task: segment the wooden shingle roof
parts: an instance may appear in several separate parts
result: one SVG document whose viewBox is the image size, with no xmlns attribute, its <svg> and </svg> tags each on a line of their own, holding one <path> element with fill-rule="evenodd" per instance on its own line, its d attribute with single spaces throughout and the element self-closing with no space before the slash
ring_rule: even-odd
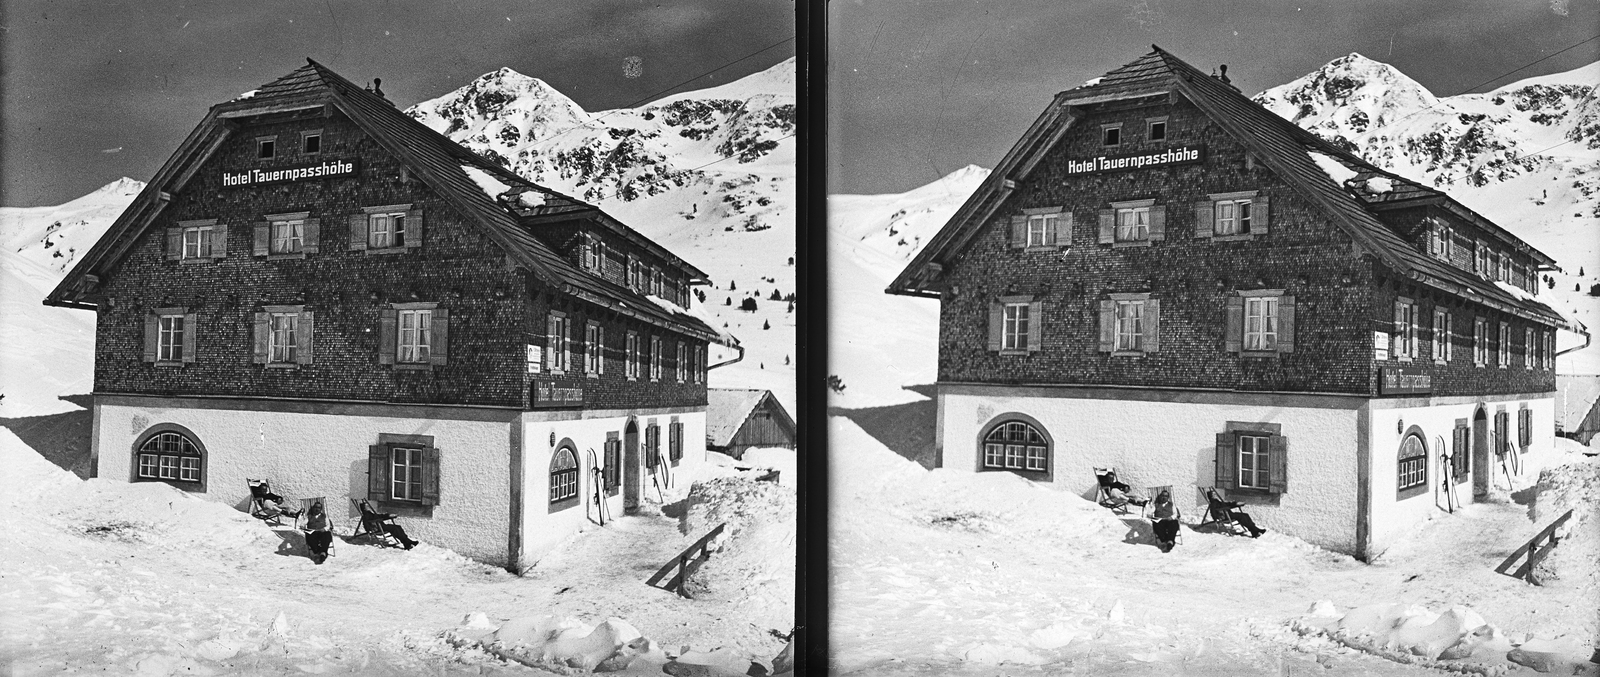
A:
<svg viewBox="0 0 1600 677">
<path fill-rule="evenodd" d="M 1542 262 L 1554 261 L 1444 194 L 1376 167 L 1265 109 L 1225 82 L 1200 71 L 1156 46 L 1153 51 L 1084 85 L 1060 93 L 977 190 L 890 285 L 888 294 L 933 295 L 923 281 L 937 275 L 938 267 L 958 253 L 1041 159 L 1083 114 L 1078 106 L 1140 97 L 1178 94 L 1189 100 L 1307 198 L 1333 217 L 1329 220 L 1349 234 L 1357 244 L 1393 270 L 1431 286 L 1522 316 L 1565 327 L 1565 319 L 1541 303 L 1516 297 L 1488 281 L 1425 254 L 1376 217 L 1383 195 L 1364 197 L 1333 180 L 1311 157 L 1312 152 L 1329 155 L 1357 172 L 1359 181 L 1388 176 L 1405 200 L 1431 199 L 1489 229 L 1504 241 Z"/>
<path fill-rule="evenodd" d="M 707 393 L 706 435 L 708 444 L 720 447 L 727 447 L 753 411 L 764 404 L 769 407 L 778 422 L 793 432 L 795 424 L 793 420 L 769 390 L 759 389 L 738 389 L 708 388 Z"/>
<path fill-rule="evenodd" d="M 670 312 L 634 291 L 578 269 L 536 237 L 528 220 L 551 217 L 588 218 L 655 250 L 694 280 L 705 279 L 705 274 L 587 203 L 533 183 L 463 147 L 396 109 L 390 101 L 349 81 L 309 58 L 307 64 L 249 94 L 215 106 L 115 223 L 47 298 L 45 304 L 83 307 L 82 297 L 94 285 L 90 276 L 113 265 L 134 238 L 125 235 L 149 227 L 164 206 L 231 133 L 234 119 L 275 112 L 330 106 L 344 113 L 387 151 L 405 163 L 424 182 L 471 222 L 477 225 L 516 262 L 544 283 L 589 303 L 603 304 L 646 322 L 709 341 L 725 342 L 715 330 L 691 314 Z M 478 170 L 510 188 L 512 192 L 539 191 L 546 204 L 532 209 L 504 202 L 489 194 L 467 173 L 469 168 Z"/>
</svg>

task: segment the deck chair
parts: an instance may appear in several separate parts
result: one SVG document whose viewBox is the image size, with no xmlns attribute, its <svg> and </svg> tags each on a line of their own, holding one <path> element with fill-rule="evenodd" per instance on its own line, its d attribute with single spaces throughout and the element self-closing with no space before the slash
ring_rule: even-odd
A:
<svg viewBox="0 0 1600 677">
<path fill-rule="evenodd" d="M 393 522 L 397 515 L 377 512 L 371 505 L 368 499 L 362 499 L 350 498 L 351 505 L 358 513 L 357 521 L 350 538 L 371 537 L 383 545 L 390 547 L 401 547 L 399 541 L 385 528 L 386 524 Z"/>
<path fill-rule="evenodd" d="M 312 498 L 304 498 L 300 499 L 300 509 L 301 515 L 308 514 L 312 505 L 319 503 L 323 504 L 324 513 L 328 518 L 329 532 L 332 534 L 336 533 L 333 528 L 333 523 L 330 515 L 327 514 L 327 503 L 324 497 L 316 497 Z M 335 556 L 335 545 L 339 540 L 335 538 L 330 540 L 328 551 L 328 556 Z M 298 517 L 295 524 L 298 528 Z"/>
<path fill-rule="evenodd" d="M 294 520 L 297 527 L 300 512 L 289 510 L 284 510 L 281 506 L 282 497 L 272 493 L 269 480 L 260 480 L 247 478 L 246 481 L 251 493 L 249 511 L 253 517 L 277 526 L 281 526 L 281 518 L 286 515 Z"/>
<path fill-rule="evenodd" d="M 1124 495 L 1122 498 L 1111 494 L 1114 485 L 1119 483 L 1117 477 L 1115 468 L 1101 468 L 1097 467 L 1093 469 L 1097 480 L 1097 491 L 1096 502 L 1100 505 L 1120 514 L 1130 514 L 1130 505 L 1142 508 L 1148 503 L 1148 499 L 1128 494 L 1126 489 L 1122 490 Z"/>
<path fill-rule="evenodd" d="M 1249 531 L 1234 518 L 1233 511 L 1241 506 L 1238 503 L 1224 500 L 1215 488 L 1208 487 L 1204 490 L 1208 503 L 1206 519 L 1200 523 L 1198 527 L 1214 526 L 1217 530 L 1225 532 L 1231 535 L 1246 535 Z"/>
</svg>

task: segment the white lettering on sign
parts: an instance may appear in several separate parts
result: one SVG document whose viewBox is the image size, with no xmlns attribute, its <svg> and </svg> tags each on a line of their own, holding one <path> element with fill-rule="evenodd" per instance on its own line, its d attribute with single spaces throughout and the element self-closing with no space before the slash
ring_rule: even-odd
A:
<svg viewBox="0 0 1600 677">
<path fill-rule="evenodd" d="M 1127 156 L 1100 156 L 1083 160 L 1067 159 L 1068 175 L 1132 169 L 1199 162 L 1204 160 L 1204 148 L 1199 146 L 1186 146 L 1167 150 L 1161 153 L 1131 155 Z"/>
<path fill-rule="evenodd" d="M 236 187 L 327 178 L 340 178 L 354 176 L 358 169 L 355 160 L 330 160 L 313 165 L 275 169 L 249 169 L 242 172 L 223 172 L 221 178 L 223 187 Z"/>
</svg>

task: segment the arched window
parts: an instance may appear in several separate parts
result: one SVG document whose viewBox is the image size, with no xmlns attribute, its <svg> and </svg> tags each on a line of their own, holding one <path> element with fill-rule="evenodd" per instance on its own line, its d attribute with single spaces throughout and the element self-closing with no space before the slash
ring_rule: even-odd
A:
<svg viewBox="0 0 1600 677">
<path fill-rule="evenodd" d="M 162 481 L 195 487 L 203 486 L 204 476 L 203 452 L 189 436 L 174 430 L 165 430 L 148 435 L 136 449 L 135 481 Z"/>
<path fill-rule="evenodd" d="M 1400 446 L 1397 463 L 1398 490 L 1402 499 L 1421 492 L 1412 492 L 1407 490 L 1423 489 L 1427 484 L 1428 462 L 1426 446 L 1422 435 L 1416 432 L 1410 432 L 1404 438 Z"/>
<path fill-rule="evenodd" d="M 1041 432 L 1033 425 L 1024 421 L 1010 420 L 995 425 L 984 437 L 982 467 L 986 469 L 1007 470 L 1045 473 L 1049 472 L 1049 443 Z"/>
<path fill-rule="evenodd" d="M 574 448 L 569 443 L 558 448 L 552 459 L 550 469 L 550 500 L 552 504 L 576 498 L 579 490 L 579 468 Z"/>
</svg>

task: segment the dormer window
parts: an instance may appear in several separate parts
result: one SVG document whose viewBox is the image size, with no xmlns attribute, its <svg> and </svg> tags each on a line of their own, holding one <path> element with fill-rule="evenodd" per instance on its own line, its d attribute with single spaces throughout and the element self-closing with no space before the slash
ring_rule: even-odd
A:
<svg viewBox="0 0 1600 677">
<path fill-rule="evenodd" d="M 1441 260 L 1448 261 L 1449 257 L 1452 234 L 1448 226 L 1437 222 L 1433 227 L 1430 245 L 1430 254 Z"/>
<path fill-rule="evenodd" d="M 1107 147 L 1116 147 L 1121 145 L 1121 123 L 1115 123 L 1117 124 L 1101 125 L 1102 139 L 1102 146 Z"/>
<path fill-rule="evenodd" d="M 276 136 L 257 137 L 257 159 L 271 159 L 276 157 Z"/>
<path fill-rule="evenodd" d="M 597 237 L 585 234 L 582 249 L 582 264 L 585 270 L 598 273 L 601 269 L 604 256 L 604 245 Z"/>
<path fill-rule="evenodd" d="M 626 285 L 629 289 L 637 291 L 640 287 L 640 264 L 637 258 L 633 255 L 629 253 L 626 266 Z"/>
</svg>

